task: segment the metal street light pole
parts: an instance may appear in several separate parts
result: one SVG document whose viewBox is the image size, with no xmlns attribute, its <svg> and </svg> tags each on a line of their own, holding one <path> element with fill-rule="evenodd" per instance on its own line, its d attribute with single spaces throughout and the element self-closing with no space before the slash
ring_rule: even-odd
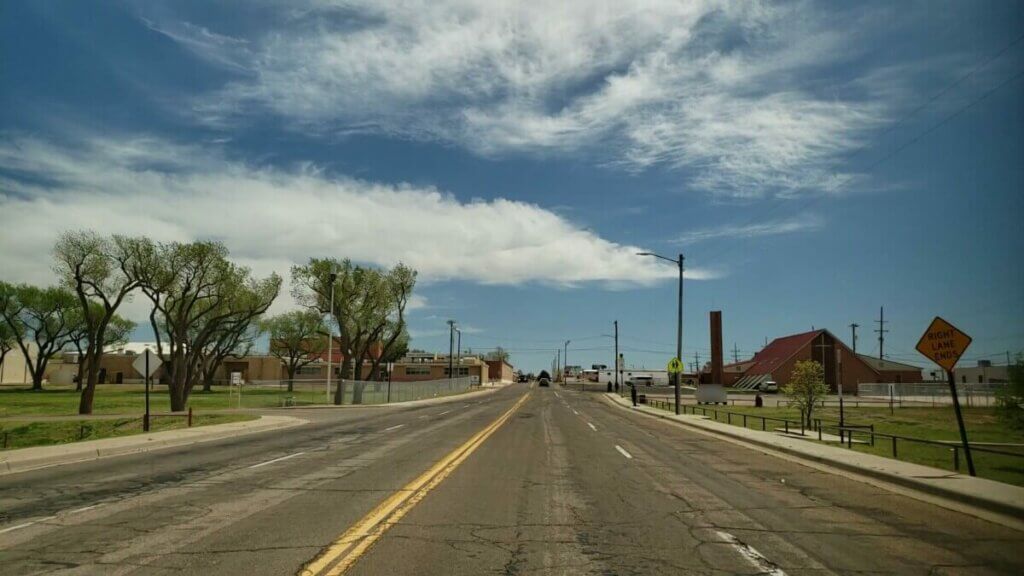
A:
<svg viewBox="0 0 1024 576">
<path fill-rule="evenodd" d="M 335 287 L 337 276 L 336 272 L 332 271 L 329 275 L 330 287 L 330 297 L 328 331 L 327 369 L 325 403 L 330 404 L 331 387 L 332 365 L 333 326 L 334 314 L 334 307 L 333 309 Z"/>
<path fill-rule="evenodd" d="M 566 369 L 568 365 L 567 348 L 571 340 L 566 340 L 563 345 L 564 349 L 564 352 L 562 357 L 563 361 L 563 382 L 567 383 Z"/>
<path fill-rule="evenodd" d="M 676 358 L 682 359 L 682 352 L 683 299 L 684 255 L 680 253 L 677 260 L 649 252 L 638 253 L 638 255 L 655 257 L 678 265 L 678 298 L 677 321 L 677 335 Z M 681 391 L 681 373 L 674 373 L 674 380 L 675 413 L 680 415 Z"/>
<path fill-rule="evenodd" d="M 461 377 L 461 329 L 455 328 L 457 336 L 457 345 L 456 349 L 457 359 L 457 364 L 458 376 Z"/>
<path fill-rule="evenodd" d="M 455 320 L 448 320 L 447 322 L 450 327 L 450 349 L 448 363 L 448 370 L 449 380 L 450 382 L 453 374 L 453 354 L 454 340 Z"/>
</svg>

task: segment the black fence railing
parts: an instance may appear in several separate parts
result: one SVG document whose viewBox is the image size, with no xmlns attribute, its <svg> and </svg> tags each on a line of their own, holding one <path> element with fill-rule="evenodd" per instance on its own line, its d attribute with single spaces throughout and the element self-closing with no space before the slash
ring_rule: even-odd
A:
<svg viewBox="0 0 1024 576">
<path fill-rule="evenodd" d="M 820 419 L 814 419 L 809 429 L 802 420 L 794 420 L 777 417 L 735 412 L 708 406 L 681 404 L 681 414 L 703 415 L 717 421 L 749 428 L 748 421 L 753 421 L 755 430 L 759 421 L 761 431 L 768 431 L 768 423 L 777 423 L 773 428 L 780 429 L 787 434 L 798 434 L 802 436 L 817 436 L 818 441 L 823 440 L 823 434 L 830 433 L 838 436 L 840 445 L 844 444 L 851 450 L 858 441 L 874 448 L 879 441 L 887 442 L 891 447 L 892 458 L 900 459 L 900 442 L 944 448 L 951 452 L 951 468 L 956 471 L 960 470 L 961 453 L 963 446 L 959 442 L 925 439 L 876 431 L 873 424 L 843 424 L 826 422 Z M 989 454 L 1020 459 L 1020 466 L 1024 466 L 1024 453 L 998 449 L 971 443 L 970 448 L 973 453 Z M 647 399 L 647 404 L 653 407 L 674 412 L 675 402 L 656 399 Z"/>
</svg>

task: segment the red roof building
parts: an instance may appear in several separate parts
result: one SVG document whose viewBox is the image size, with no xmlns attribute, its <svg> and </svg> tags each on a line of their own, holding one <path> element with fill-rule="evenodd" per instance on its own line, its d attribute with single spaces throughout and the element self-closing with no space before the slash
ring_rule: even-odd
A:
<svg viewBox="0 0 1024 576">
<path fill-rule="evenodd" d="M 855 394 L 859 383 L 879 382 L 879 372 L 850 350 L 846 345 L 827 330 L 816 330 L 775 339 L 748 361 L 729 366 L 739 369 L 745 368 L 741 376 L 732 386 L 737 389 L 757 389 L 766 382 L 775 382 L 780 388 L 788 383 L 797 361 L 814 360 L 823 364 L 826 383 L 832 393 L 836 393 L 841 385 L 845 393 Z"/>
</svg>

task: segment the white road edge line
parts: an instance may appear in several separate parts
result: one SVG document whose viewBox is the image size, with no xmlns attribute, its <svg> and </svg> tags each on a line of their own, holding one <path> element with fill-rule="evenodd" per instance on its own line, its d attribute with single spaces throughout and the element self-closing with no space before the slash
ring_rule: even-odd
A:
<svg viewBox="0 0 1024 576">
<path fill-rule="evenodd" d="M 763 574 L 774 576 L 786 576 L 785 572 L 755 549 L 747 544 L 740 541 L 734 536 L 726 532 L 720 531 L 716 531 L 717 535 L 737 551 L 742 556 Z"/>
<path fill-rule="evenodd" d="M 592 430 L 596 432 L 597 430 L 597 429 L 592 423 L 588 422 L 587 423 L 587 424 Z"/>
<path fill-rule="evenodd" d="M 615 447 L 617 451 L 621 453 L 622 455 L 628 459 L 632 459 L 633 457 L 632 455 L 620 446 L 616 445 Z"/>
<path fill-rule="evenodd" d="M 402 427 L 406 424 L 400 424 L 385 429 L 385 431 L 389 431 L 397 429 Z"/>
<path fill-rule="evenodd" d="M 42 518 L 21 524 L 10 527 L 0 530 L 0 534 L 1 534 L 28 527 L 44 521 L 49 520 L 56 518 L 56 516 L 51 516 Z"/>
<path fill-rule="evenodd" d="M 299 452 L 289 455 L 285 456 L 271 460 L 253 465 L 248 467 L 250 469 L 257 468 L 278 462 L 299 456 L 305 454 L 305 452 Z"/>
</svg>

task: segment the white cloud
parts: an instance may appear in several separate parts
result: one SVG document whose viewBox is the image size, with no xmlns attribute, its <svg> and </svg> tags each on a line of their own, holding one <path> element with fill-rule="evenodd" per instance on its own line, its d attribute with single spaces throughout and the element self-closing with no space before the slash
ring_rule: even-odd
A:
<svg viewBox="0 0 1024 576">
<path fill-rule="evenodd" d="M 221 126 L 252 113 L 274 112 L 290 119 L 305 132 L 372 132 L 458 144 L 485 156 L 511 153 L 589 155 L 604 164 L 638 171 L 661 165 L 691 173 L 690 186 L 714 194 L 745 197 L 831 192 L 854 177 L 844 173 L 838 156 L 858 146 L 865 131 L 877 125 L 884 111 L 861 86 L 843 98 L 808 81 L 824 66 L 851 57 L 850 29 L 827 29 L 832 20 L 804 3 L 770 4 L 745 0 L 653 0 L 635 2 L 584 0 L 565 2 L 506 0 L 355 0 L 343 2 L 312 1 L 298 10 L 290 1 L 275 28 L 249 40 L 244 49 L 201 27 L 171 23 L 157 28 L 209 60 L 237 62 L 243 55 L 251 78 L 231 82 L 220 91 L 204 96 L 195 107 L 201 116 Z"/>
<path fill-rule="evenodd" d="M 755 223 L 743 225 L 727 225 L 711 228 L 700 229 L 686 232 L 677 238 L 677 242 L 681 244 L 691 244 L 708 240 L 719 239 L 740 239 L 780 235 L 821 229 L 825 222 L 819 215 L 808 213 L 796 217 Z"/>
<path fill-rule="evenodd" d="M 349 257 L 358 262 L 389 266 L 401 261 L 417 269 L 425 282 L 459 279 L 482 284 L 511 284 L 530 282 L 569 286 L 587 282 L 613 287 L 650 284 L 672 276 L 672 271 L 633 254 L 642 248 L 619 244 L 579 228 L 552 211 L 536 205 L 503 199 L 465 203 L 434 188 L 381 184 L 342 177 L 332 179 L 310 168 L 293 171 L 254 167 L 224 159 L 211 150 L 152 139 L 119 140 L 95 139 L 60 147 L 36 139 L 6 138 L 0 145 L 0 169 L 20 177 L 0 180 L 0 264 L 5 280 L 51 283 L 49 250 L 62 230 L 88 228 L 104 232 L 146 235 L 158 240 L 218 239 L 228 245 L 234 259 L 262 275 L 275 271 L 287 278 L 290 266 L 315 256 Z M 700 269 L 692 271 L 693 279 L 709 279 L 714 274 Z M 426 300 L 418 297 L 411 303 L 414 309 L 426 306 Z"/>
</svg>

